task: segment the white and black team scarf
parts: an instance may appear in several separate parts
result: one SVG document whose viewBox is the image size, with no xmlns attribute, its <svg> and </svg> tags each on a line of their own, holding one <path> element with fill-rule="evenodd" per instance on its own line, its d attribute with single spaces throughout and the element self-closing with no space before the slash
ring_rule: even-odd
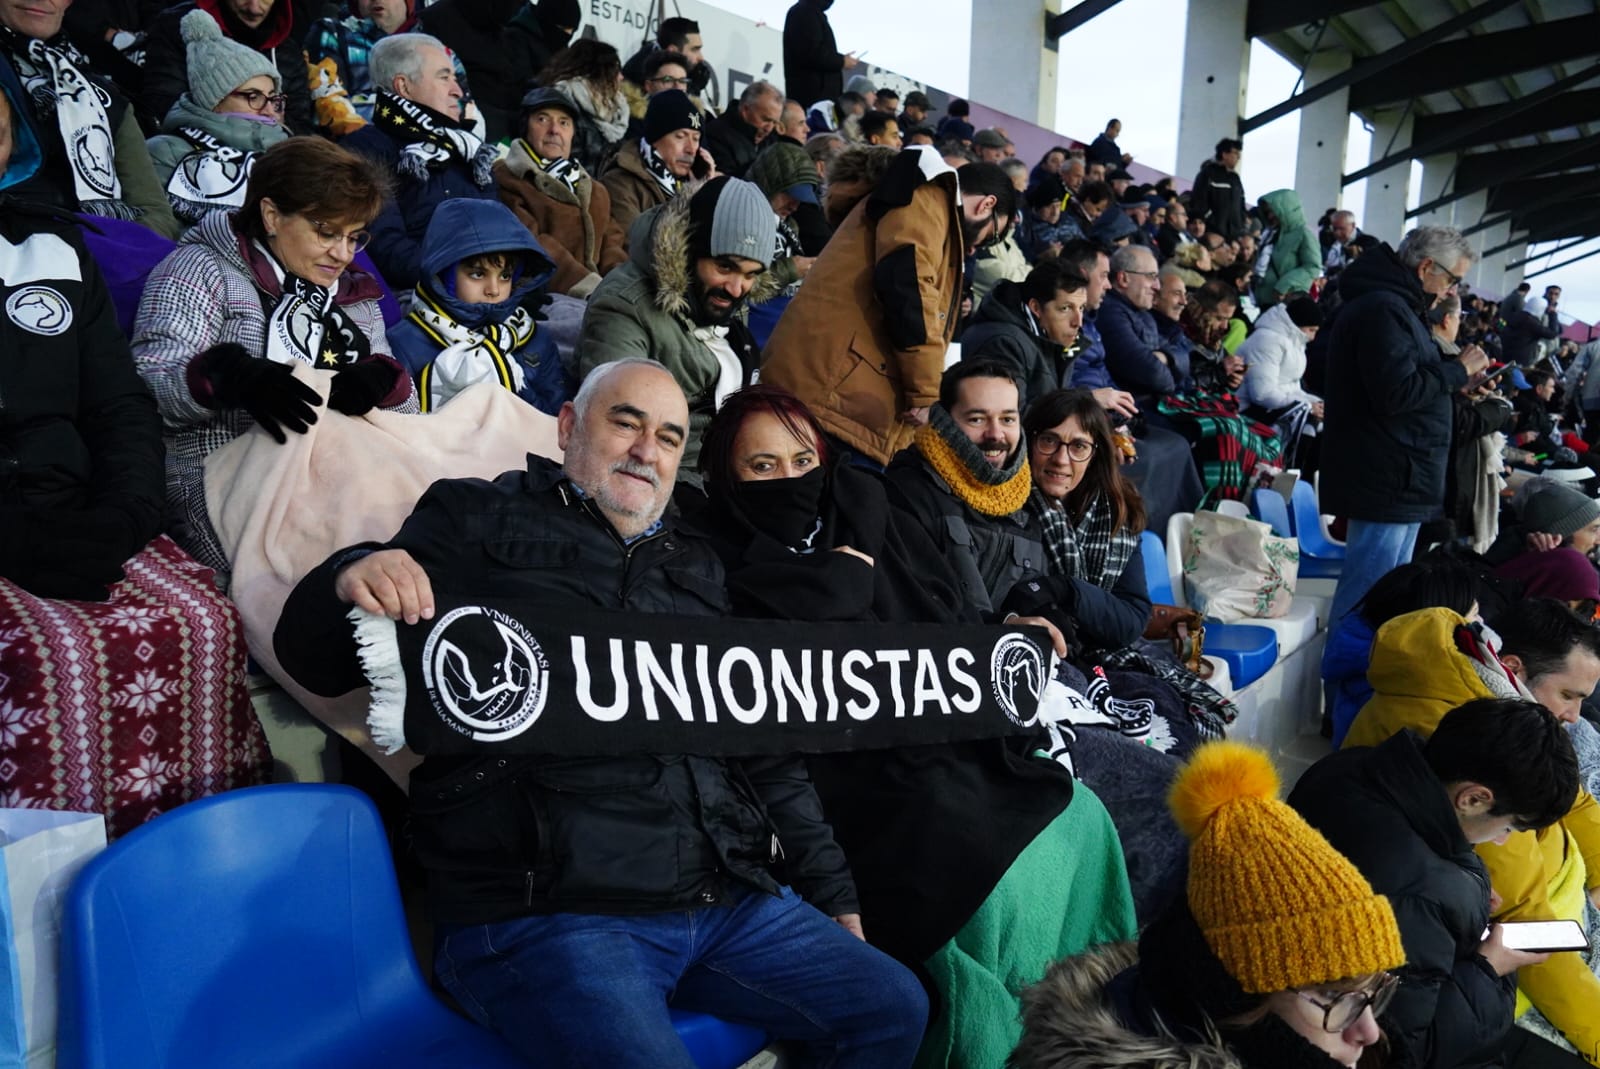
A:
<svg viewBox="0 0 1600 1069">
<path fill-rule="evenodd" d="M 183 127 L 176 132 L 193 146 L 194 150 L 180 160 L 167 185 L 166 192 L 176 217 L 185 224 L 194 224 L 211 211 L 238 209 L 246 199 L 247 184 L 257 153 L 227 146 L 205 131 L 192 127 Z"/>
<path fill-rule="evenodd" d="M 370 355 L 370 345 L 364 333 L 335 302 L 337 287 L 321 287 L 287 271 L 259 244 L 258 249 L 272 269 L 280 285 L 281 294 L 269 311 L 266 333 L 266 357 L 280 363 L 302 362 L 321 369 L 339 368 L 356 363 Z"/>
<path fill-rule="evenodd" d="M 648 172 L 669 196 L 675 195 L 681 187 L 681 180 L 671 172 L 664 160 L 657 154 L 649 143 L 641 138 L 640 145 L 641 156 Z"/>
<path fill-rule="evenodd" d="M 519 308 L 502 322 L 470 328 L 452 318 L 420 287 L 414 292 L 408 318 L 442 349 L 418 377 L 419 404 L 423 413 L 434 411 L 467 387 L 480 382 L 496 382 L 515 393 L 521 393 L 525 383 L 524 371 L 515 354 L 533 338 L 537 325 L 533 315 L 525 308 Z"/>
<path fill-rule="evenodd" d="M 54 115 L 73 175 L 74 192 L 82 210 L 107 217 L 135 220 L 139 212 L 122 201 L 122 188 L 115 169 L 115 146 L 108 111 L 113 101 L 110 91 L 86 74 L 90 61 L 61 35 L 49 42 L 24 37 L 5 27 L 0 27 L 0 47 L 10 56 L 41 120 Z"/>
<path fill-rule="evenodd" d="M 579 161 L 569 158 L 547 160 L 539 156 L 528 147 L 526 141 L 520 142 L 535 164 L 545 173 L 559 180 L 575 193 L 579 182 L 587 175 Z"/>
<path fill-rule="evenodd" d="M 487 190 L 493 183 L 491 169 L 499 150 L 462 125 L 434 110 L 385 90 L 379 90 L 373 124 L 404 144 L 397 167 L 400 175 L 423 182 L 430 174 L 454 163 L 468 168 L 476 185 Z"/>
</svg>

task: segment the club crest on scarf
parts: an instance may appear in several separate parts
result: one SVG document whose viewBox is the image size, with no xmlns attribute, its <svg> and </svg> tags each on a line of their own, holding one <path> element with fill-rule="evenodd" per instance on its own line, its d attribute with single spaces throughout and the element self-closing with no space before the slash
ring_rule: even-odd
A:
<svg viewBox="0 0 1600 1069">
<path fill-rule="evenodd" d="M 1024 725 L 1035 719 L 1038 697 L 1044 690 L 1046 666 L 1043 652 L 1034 641 L 1019 633 L 1009 633 L 996 643 L 991 656 L 991 671 L 995 698 L 1002 710 L 1015 724 Z"/>
<path fill-rule="evenodd" d="M 510 739 L 531 727 L 543 709 L 548 692 L 548 663 L 535 637 L 507 614 L 480 606 L 465 606 L 448 613 L 430 633 L 422 653 L 422 670 L 429 697 L 445 724 L 478 742 L 496 742 Z"/>
<path fill-rule="evenodd" d="M 187 223 L 195 223 L 211 210 L 234 210 L 244 204 L 248 180 L 256 157 L 256 153 L 240 150 L 223 144 L 206 132 L 190 127 L 179 129 L 179 134 L 195 146 L 195 150 L 180 160 L 167 186 L 168 198 L 178 218 Z"/>
</svg>

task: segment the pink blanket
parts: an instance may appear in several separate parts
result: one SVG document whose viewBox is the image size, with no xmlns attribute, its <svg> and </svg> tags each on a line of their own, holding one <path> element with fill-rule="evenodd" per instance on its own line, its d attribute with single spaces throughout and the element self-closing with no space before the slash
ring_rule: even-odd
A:
<svg viewBox="0 0 1600 1069">
<path fill-rule="evenodd" d="M 240 609 L 251 654 L 261 667 L 323 723 L 362 749 L 404 788 L 408 772 L 420 760 L 408 749 L 386 756 L 373 744 L 366 726 L 367 693 L 365 689 L 332 700 L 308 693 L 283 671 L 272 652 L 272 634 L 286 598 L 299 579 L 344 545 L 391 538 L 427 487 L 438 478 L 489 477 L 525 466 L 528 452 L 559 459 L 555 422 L 500 386 L 483 384 L 467 389 L 433 414 L 411 415 L 375 410 L 357 419 L 324 408 L 309 432 L 280 445 L 257 427 L 214 453 L 206 460 L 206 495 L 211 521 L 233 566 L 231 594 Z M 301 367 L 295 373 L 326 396 L 330 372 Z"/>
</svg>

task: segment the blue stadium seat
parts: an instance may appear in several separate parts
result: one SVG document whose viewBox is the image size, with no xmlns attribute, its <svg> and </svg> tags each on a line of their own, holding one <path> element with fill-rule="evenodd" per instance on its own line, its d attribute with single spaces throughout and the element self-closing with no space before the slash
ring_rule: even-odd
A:
<svg viewBox="0 0 1600 1069">
<path fill-rule="evenodd" d="M 1301 550 L 1302 573 L 1310 577 L 1336 577 L 1341 573 L 1347 547 L 1330 539 L 1323 527 L 1315 491 L 1303 482 L 1298 482 L 1292 492 L 1292 517 Z M 1325 570 L 1318 572 L 1307 572 L 1306 567 L 1308 559 L 1315 563 L 1314 567 Z"/>
<path fill-rule="evenodd" d="M 1213 656 L 1227 664 L 1233 687 L 1241 689 L 1267 673 L 1277 660 L 1277 636 L 1271 629 L 1257 625 L 1224 623 L 1208 618 L 1205 624 L 1204 654 Z M 1150 530 L 1141 533 L 1141 547 L 1145 565 L 1148 593 L 1152 603 L 1180 604 L 1174 595 L 1171 578 L 1166 566 L 1167 556 L 1160 537 Z"/>
<path fill-rule="evenodd" d="M 1278 491 L 1268 488 L 1258 488 L 1252 492 L 1252 503 L 1256 517 L 1271 526 L 1274 532 L 1282 537 L 1297 537 L 1300 551 L 1298 576 L 1305 579 L 1338 578 L 1342 572 L 1342 547 L 1338 560 L 1312 553 L 1305 538 L 1298 537 L 1298 529 L 1291 517 L 1288 504 Z M 1328 544 L 1321 536 L 1320 520 L 1315 516 L 1314 492 L 1303 483 L 1297 483 L 1293 492 L 1296 499 L 1300 499 L 1302 489 L 1311 502 L 1313 538 L 1313 544 Z M 1299 518 L 1297 507 L 1295 520 Z"/>
<path fill-rule="evenodd" d="M 130 833 L 87 864 L 68 891 L 63 916 L 58 1066 L 62 1069 L 336 1069 L 432 1069 L 444 1065 L 469 1065 L 479 1069 L 527 1069 L 527 1062 L 491 1033 L 449 1009 L 430 992 L 414 958 L 384 829 L 370 800 L 350 787 L 294 784 L 236 790 L 183 806 Z M 732 1069 L 762 1048 L 762 1033 L 700 1015 L 674 1015 L 701 1069 Z"/>
</svg>

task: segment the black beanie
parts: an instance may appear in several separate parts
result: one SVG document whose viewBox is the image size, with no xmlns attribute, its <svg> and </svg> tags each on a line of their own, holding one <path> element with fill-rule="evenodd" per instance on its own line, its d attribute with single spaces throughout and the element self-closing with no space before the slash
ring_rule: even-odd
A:
<svg viewBox="0 0 1600 1069">
<path fill-rule="evenodd" d="M 1309 297 L 1299 297 L 1287 304 L 1287 312 L 1292 322 L 1298 327 L 1316 327 L 1320 328 L 1323 324 L 1323 314 L 1319 305 Z"/>
<path fill-rule="evenodd" d="M 678 130 L 688 128 L 699 131 L 703 122 L 699 111 L 686 93 L 681 90 L 674 89 L 660 92 L 650 98 L 644 122 L 644 138 L 646 142 L 652 144 Z"/>
</svg>

